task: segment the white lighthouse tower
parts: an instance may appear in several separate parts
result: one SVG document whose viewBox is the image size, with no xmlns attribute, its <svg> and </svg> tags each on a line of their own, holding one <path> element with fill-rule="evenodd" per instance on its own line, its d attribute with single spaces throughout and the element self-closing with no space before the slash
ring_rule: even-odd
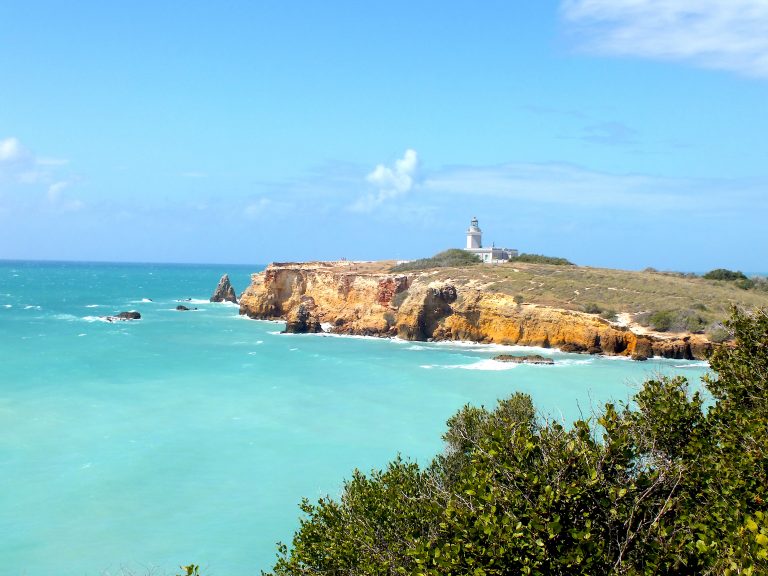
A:
<svg viewBox="0 0 768 576">
<path fill-rule="evenodd" d="M 470 226 L 467 231 L 466 248 L 468 250 L 478 249 L 482 248 L 482 232 L 479 227 L 477 218 L 473 217 L 471 221 Z"/>
<path fill-rule="evenodd" d="M 466 246 L 465 250 L 479 257 L 482 262 L 490 264 L 494 264 L 508 261 L 511 258 L 518 256 L 518 252 L 516 249 L 502 248 L 497 248 L 494 243 L 491 248 L 483 248 L 482 243 L 482 232 L 478 225 L 478 220 L 475 216 L 471 221 L 470 226 L 467 230 L 466 235 Z"/>
</svg>

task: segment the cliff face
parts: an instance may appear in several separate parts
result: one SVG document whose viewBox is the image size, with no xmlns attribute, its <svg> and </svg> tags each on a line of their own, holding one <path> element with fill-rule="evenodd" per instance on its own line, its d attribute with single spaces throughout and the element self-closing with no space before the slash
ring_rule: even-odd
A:
<svg viewBox="0 0 768 576">
<path fill-rule="evenodd" d="M 286 319 L 286 332 L 317 332 L 323 324 L 333 333 L 399 337 L 411 340 L 469 340 L 479 342 L 554 347 L 568 351 L 644 357 L 657 356 L 682 359 L 704 359 L 712 346 L 702 335 L 673 336 L 658 334 L 636 334 L 631 330 L 589 314 L 529 304 L 518 305 L 510 295 L 490 291 L 470 281 L 434 281 L 429 271 L 404 274 L 390 274 L 373 265 L 343 262 L 335 263 L 270 264 L 263 272 L 253 275 L 251 284 L 240 297 L 240 313 L 259 319 Z"/>
</svg>

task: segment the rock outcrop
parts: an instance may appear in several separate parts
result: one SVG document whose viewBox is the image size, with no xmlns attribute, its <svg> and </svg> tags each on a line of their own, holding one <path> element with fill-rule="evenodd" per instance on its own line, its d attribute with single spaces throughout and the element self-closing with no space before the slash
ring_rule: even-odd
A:
<svg viewBox="0 0 768 576">
<path fill-rule="evenodd" d="M 213 294 L 210 299 L 211 302 L 228 302 L 237 303 L 237 298 L 234 289 L 231 284 L 228 274 L 224 274 L 221 278 Z"/>
<path fill-rule="evenodd" d="M 493 360 L 511 363 L 529 364 L 548 365 L 554 365 L 555 363 L 553 359 L 538 355 L 528 355 L 522 356 L 502 354 L 494 357 Z"/>
<path fill-rule="evenodd" d="M 123 321 L 136 320 L 141 319 L 141 314 L 136 311 L 124 311 L 126 312 L 121 312 L 116 315 L 112 316 L 107 316 L 103 318 L 108 322 L 114 322 Z"/>
<path fill-rule="evenodd" d="M 252 283 L 240 297 L 240 313 L 256 319 L 286 319 L 286 332 L 318 332 L 325 323 L 333 333 L 378 336 L 396 336 L 410 340 L 455 340 L 561 348 L 565 351 L 641 357 L 658 356 L 683 359 L 705 359 L 713 345 L 701 335 L 636 334 L 630 329 L 590 314 L 532 304 L 518 304 L 511 295 L 485 290 L 482 285 L 467 281 L 434 280 L 429 271 L 401 274 L 388 273 L 379 265 L 345 262 L 316 262 L 312 263 L 274 263 L 252 277 Z"/>
</svg>

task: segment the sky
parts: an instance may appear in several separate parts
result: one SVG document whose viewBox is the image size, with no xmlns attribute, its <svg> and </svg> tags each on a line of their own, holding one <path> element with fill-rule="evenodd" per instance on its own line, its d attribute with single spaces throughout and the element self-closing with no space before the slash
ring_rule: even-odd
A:
<svg viewBox="0 0 768 576">
<path fill-rule="evenodd" d="M 582 265 L 635 269 L 702 271 L 720 267 L 768 273 L 768 0 L 673 0 L 399 1 L 139 1 L 127 2 L 4 0 L 0 5 L 0 259 L 236 263 L 324 259 L 413 259 L 463 245 L 470 218 L 479 218 L 484 243 L 565 258 Z"/>
</svg>

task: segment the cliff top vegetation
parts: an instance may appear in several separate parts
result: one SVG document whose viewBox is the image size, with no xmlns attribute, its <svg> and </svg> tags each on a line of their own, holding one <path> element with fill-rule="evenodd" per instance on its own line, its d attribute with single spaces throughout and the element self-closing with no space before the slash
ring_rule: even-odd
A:
<svg viewBox="0 0 768 576">
<path fill-rule="evenodd" d="M 392 267 L 391 272 L 401 272 L 423 270 L 434 268 L 455 267 L 474 266 L 481 262 L 477 256 L 462 249 L 448 249 L 430 257 L 402 263 Z"/>
<path fill-rule="evenodd" d="M 546 256 L 537 254 L 522 253 L 510 259 L 510 262 L 521 262 L 545 264 L 574 266 L 574 264 L 565 258 Z"/>
</svg>

